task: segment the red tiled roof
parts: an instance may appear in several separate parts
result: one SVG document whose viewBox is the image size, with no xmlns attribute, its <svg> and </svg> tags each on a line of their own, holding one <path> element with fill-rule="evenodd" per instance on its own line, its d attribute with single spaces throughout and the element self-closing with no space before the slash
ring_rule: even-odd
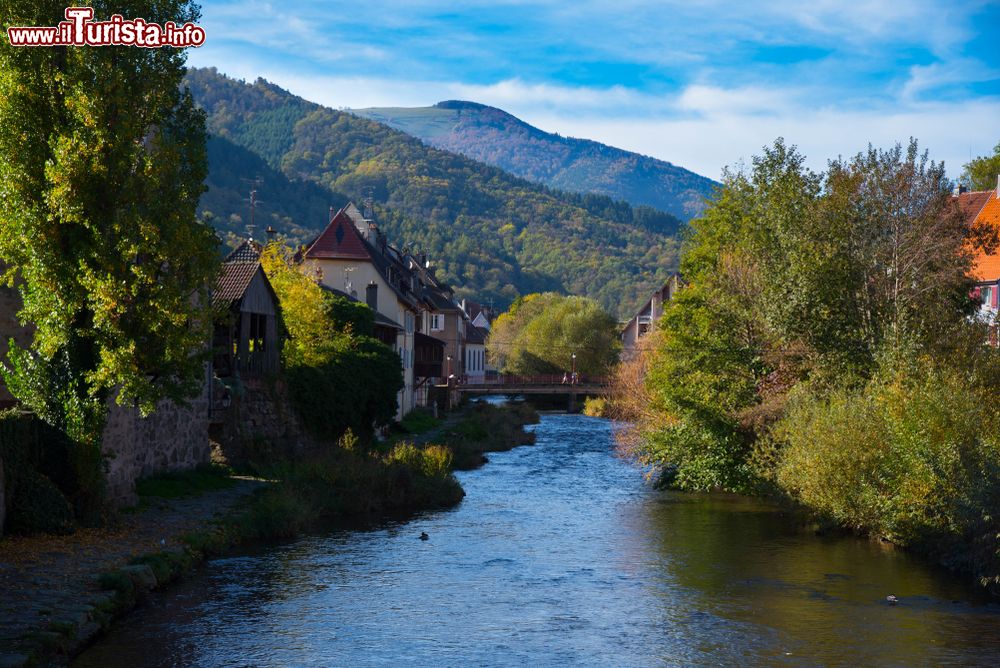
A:
<svg viewBox="0 0 1000 668">
<path fill-rule="evenodd" d="M 262 248 L 261 244 L 250 239 L 247 239 L 234 249 L 223 261 L 224 263 L 235 262 L 259 262 Z"/>
<path fill-rule="evenodd" d="M 245 262 L 237 261 L 224 263 L 215 289 L 212 295 L 213 304 L 220 307 L 228 307 L 243 297 L 246 290 L 260 266 L 259 262 Z"/>
<path fill-rule="evenodd" d="M 305 255 L 306 259 L 347 259 L 370 260 L 370 255 L 366 246 L 353 222 L 342 208 L 333 218 L 325 229 L 315 240 L 306 251 Z"/>
<path fill-rule="evenodd" d="M 1000 280 L 1000 248 L 995 248 L 992 253 L 979 253 L 973 262 L 973 276 L 977 282 L 994 282 Z M 985 193 L 987 197 L 983 205 L 980 205 L 974 224 L 978 226 L 983 225 L 990 225 L 1000 232 L 1000 199 L 998 199 L 996 190 Z"/>
<path fill-rule="evenodd" d="M 228 255 L 222 264 L 219 277 L 212 295 L 213 304 L 218 307 L 229 308 L 243 297 L 258 270 L 263 272 L 260 261 L 261 245 L 249 238 L 243 242 Z M 264 275 L 265 281 L 273 296 L 273 290 Z M 277 299 L 275 295 L 275 304 Z"/>
</svg>

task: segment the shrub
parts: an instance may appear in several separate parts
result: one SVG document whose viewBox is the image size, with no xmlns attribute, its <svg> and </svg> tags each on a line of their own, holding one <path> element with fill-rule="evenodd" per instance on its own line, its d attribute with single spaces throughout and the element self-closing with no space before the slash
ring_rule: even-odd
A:
<svg viewBox="0 0 1000 668">
<path fill-rule="evenodd" d="M 951 564 L 992 577 L 1000 574 L 997 565 L 997 537 L 1000 532 L 1000 414 L 995 397 L 956 368 L 941 368 L 926 361 L 878 376 L 861 390 L 838 390 L 824 397 L 801 391 L 773 433 L 777 461 L 776 482 L 793 498 L 839 524 L 902 544 L 920 546 Z"/>
<path fill-rule="evenodd" d="M 104 484 L 102 456 L 96 447 L 76 444 L 65 434 L 32 415 L 9 410 L 0 413 L 0 458 L 4 462 L 7 493 L 8 516 L 6 525 L 9 532 L 28 534 L 40 532 L 68 533 L 72 531 L 74 517 L 91 524 L 99 518 L 102 508 Z M 64 515 L 69 507 L 69 521 Z"/>
<path fill-rule="evenodd" d="M 594 417 L 609 417 L 609 409 L 607 400 L 602 397 L 587 397 L 584 402 L 583 411 L 582 411 L 584 415 Z"/>
<path fill-rule="evenodd" d="M 10 533 L 19 534 L 50 533 L 55 534 L 71 534 L 75 528 L 73 511 L 65 496 L 48 478 L 32 470 L 25 470 L 18 475 L 16 488 L 12 488 L 12 497 L 8 509 L 8 515 L 5 526 Z"/>
</svg>

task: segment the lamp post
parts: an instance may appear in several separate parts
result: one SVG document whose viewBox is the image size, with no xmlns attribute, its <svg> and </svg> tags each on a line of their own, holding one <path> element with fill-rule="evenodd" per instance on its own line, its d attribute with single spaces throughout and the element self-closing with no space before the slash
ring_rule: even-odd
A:
<svg viewBox="0 0 1000 668">
<path fill-rule="evenodd" d="M 452 398 L 451 393 L 452 381 L 451 366 L 452 358 L 451 354 L 446 356 L 447 364 L 446 380 L 447 382 L 447 410 L 450 411 L 452 407 Z"/>
<path fill-rule="evenodd" d="M 576 384 L 577 378 L 575 367 L 576 361 L 576 356 L 575 352 L 571 354 L 572 362 L 572 369 L 571 380 L 572 384 Z"/>
</svg>

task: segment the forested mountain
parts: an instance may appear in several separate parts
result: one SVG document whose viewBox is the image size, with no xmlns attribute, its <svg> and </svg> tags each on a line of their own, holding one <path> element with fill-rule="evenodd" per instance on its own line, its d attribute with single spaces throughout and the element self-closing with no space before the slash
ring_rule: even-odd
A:
<svg viewBox="0 0 1000 668">
<path fill-rule="evenodd" d="M 454 285 L 459 293 L 503 307 L 519 295 L 540 290 L 590 295 L 618 315 L 628 315 L 677 265 L 675 233 L 681 223 L 670 215 L 645 207 L 635 208 L 605 196 L 570 194 L 530 182 L 456 154 L 436 149 L 385 125 L 310 103 L 260 79 L 250 84 L 225 77 L 212 69 L 191 69 L 186 81 L 199 105 L 207 111 L 211 140 L 209 190 L 202 200 L 201 212 L 211 211 L 218 229 L 241 234 L 248 219 L 250 181 L 260 176 L 257 237 L 268 223 L 300 243 L 326 226 L 328 207 L 372 195 L 376 218 L 394 244 L 427 253 L 435 263 L 440 277 Z"/>
<path fill-rule="evenodd" d="M 350 110 L 356 115 L 381 122 L 419 138 L 434 147 L 456 152 L 484 163 L 499 167 L 521 177 L 553 187 L 575 192 L 602 194 L 626 201 L 634 206 L 647 205 L 687 220 L 700 213 L 716 184 L 709 179 L 670 163 L 589 140 L 564 137 L 543 131 L 497 108 L 467 101 L 445 101 L 431 107 L 415 108 L 372 108 Z"/>
</svg>

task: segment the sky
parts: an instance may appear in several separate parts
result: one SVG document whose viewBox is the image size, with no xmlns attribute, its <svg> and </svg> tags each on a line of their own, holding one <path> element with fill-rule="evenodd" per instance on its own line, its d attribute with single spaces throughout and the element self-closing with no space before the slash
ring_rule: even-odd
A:
<svg viewBox="0 0 1000 668">
<path fill-rule="evenodd" d="M 821 171 L 831 158 L 852 156 L 870 145 L 888 147 L 913 137 L 956 178 L 969 158 L 990 153 L 1000 140 L 1000 2 L 965 2 L 786 0 L 765 3 L 700 0 L 557 0 L 552 2 L 399 0 L 274 2 L 203 0 L 200 24 L 207 31 L 206 45 L 191 51 L 188 63 L 251 81 L 261 77 L 311 101 L 339 109 L 384 106 L 427 106 L 442 100 L 463 99 L 496 106 L 546 131 L 590 139 L 672 162 L 718 180 L 724 167 L 748 161 L 779 136 L 800 148 L 810 166 Z"/>
</svg>

